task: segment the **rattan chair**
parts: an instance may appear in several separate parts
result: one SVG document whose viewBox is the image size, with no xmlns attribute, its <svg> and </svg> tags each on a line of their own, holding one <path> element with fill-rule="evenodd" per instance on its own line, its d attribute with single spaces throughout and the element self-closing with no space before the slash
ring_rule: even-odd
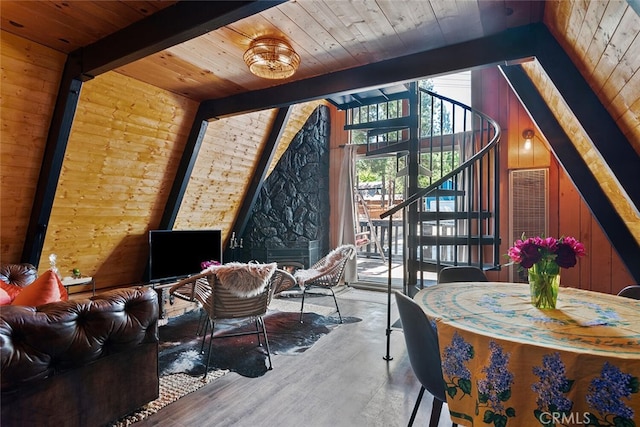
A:
<svg viewBox="0 0 640 427">
<path fill-rule="evenodd" d="M 204 353 L 204 346 L 207 335 L 207 331 L 210 327 L 208 350 L 204 377 L 206 377 L 209 366 L 213 339 L 256 334 L 258 341 L 258 345 L 262 346 L 260 334 L 262 334 L 267 353 L 268 363 L 268 370 L 272 369 L 272 364 L 267 333 L 263 317 L 266 313 L 274 291 L 274 286 L 284 280 L 292 280 L 291 275 L 284 271 L 276 269 L 276 264 L 263 264 L 262 266 L 271 270 L 265 280 L 264 287 L 259 292 L 252 296 L 239 295 L 238 290 L 223 286 L 216 271 L 225 266 L 212 269 L 183 280 L 172 287 L 170 293 L 180 298 L 199 302 L 207 316 L 206 322 L 202 336 L 201 353 Z M 250 318 L 255 321 L 255 330 L 251 331 L 214 335 L 215 326 L 217 321 Z"/>
<path fill-rule="evenodd" d="M 278 268 L 275 272 L 271 279 L 273 294 L 276 295 L 282 292 L 290 289 L 297 285 L 296 280 L 294 276 L 288 271 L 283 268 Z"/>
<path fill-rule="evenodd" d="M 329 291 L 333 297 L 339 318 L 341 324 L 343 321 L 333 288 L 340 284 L 343 275 L 348 261 L 354 257 L 356 253 L 356 247 L 353 245 L 342 245 L 332 251 L 308 269 L 304 270 L 297 270 L 294 275 L 302 291 L 302 300 L 300 312 L 300 322 L 303 322 L 303 314 L 305 297 L 310 290 L 315 288 Z"/>
</svg>

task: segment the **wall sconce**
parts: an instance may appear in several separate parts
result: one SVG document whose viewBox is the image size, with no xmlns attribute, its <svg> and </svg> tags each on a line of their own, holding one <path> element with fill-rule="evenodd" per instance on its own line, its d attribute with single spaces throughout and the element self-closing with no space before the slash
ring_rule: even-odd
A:
<svg viewBox="0 0 640 427">
<path fill-rule="evenodd" d="M 534 131 L 531 129 L 525 129 L 522 134 L 522 135 L 524 139 L 524 143 L 523 147 L 525 151 L 529 151 L 532 147 L 532 142 L 534 135 Z"/>
<path fill-rule="evenodd" d="M 296 71 L 300 63 L 300 57 L 286 41 L 273 37 L 266 37 L 253 40 L 249 48 L 242 57 L 252 73 L 257 76 L 268 79 L 283 79 L 292 76 Z"/>
</svg>

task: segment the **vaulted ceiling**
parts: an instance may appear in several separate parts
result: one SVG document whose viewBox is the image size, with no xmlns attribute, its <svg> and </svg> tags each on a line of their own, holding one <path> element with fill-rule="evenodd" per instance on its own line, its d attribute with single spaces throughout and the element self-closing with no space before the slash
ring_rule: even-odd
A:
<svg viewBox="0 0 640 427">
<path fill-rule="evenodd" d="M 573 142 L 587 169 L 602 150 L 623 153 L 597 169 L 606 171 L 605 176 L 596 176 L 595 183 L 605 182 L 608 188 L 623 188 L 612 192 L 617 200 L 607 201 L 638 242 L 640 238 L 639 190 L 628 170 L 635 171 L 640 145 L 640 22 L 634 2 L 621 0 L 604 1 L 406 0 L 334 0 L 194 2 L 156 1 L 0 1 L 1 29 L 69 55 L 58 101 L 65 104 L 65 90 L 73 91 L 73 80 L 87 81 L 109 70 L 201 103 L 191 134 L 199 127 L 198 121 L 278 107 L 387 84 L 493 64 L 511 64 L 539 54 L 541 60 L 525 64 L 509 77 L 514 85 L 525 75 L 559 126 L 554 133 L 579 137 Z M 271 34 L 287 39 L 301 57 L 300 69 L 286 80 L 267 80 L 251 75 L 242 58 L 252 39 Z M 619 134 L 601 137 L 588 130 L 577 132 L 574 110 L 582 92 L 568 82 L 558 89 L 553 74 L 563 74 L 553 50 L 556 43 L 575 70 L 564 73 L 571 81 L 585 80 L 587 89 Z M 56 135 L 50 136 L 48 148 L 61 144 Z M 61 115 L 51 124 L 56 129 L 64 125 Z M 600 121 L 600 116 L 582 116 L 580 120 Z"/>
<path fill-rule="evenodd" d="M 453 1 L 449 0 L 411 1 L 384 0 L 380 1 L 303 0 L 286 2 L 177 2 L 171 1 L 30 2 L 22 1 L 3 1 L 0 8 L 3 29 L 68 54 L 92 52 L 81 72 L 86 75 L 95 75 L 106 70 L 96 65 L 100 62 L 114 66 L 120 73 L 196 100 L 217 99 L 317 76 L 500 33 L 504 30 L 541 21 L 543 16 L 543 1 Z M 270 81 L 252 75 L 243 61 L 243 55 L 252 40 L 266 34 L 286 38 L 301 57 L 301 66 L 294 76 L 284 81 Z M 108 36 L 129 26 L 129 38 L 121 38 L 120 55 L 130 55 L 126 60 L 109 62 L 115 40 L 110 41 Z M 99 54 L 107 46 L 111 51 Z"/>
<path fill-rule="evenodd" d="M 335 91 L 360 90 L 362 84 L 382 84 L 415 77 L 449 73 L 458 67 L 489 60 L 490 52 L 474 52 L 475 58 L 442 57 L 434 64 L 433 54 L 415 57 L 429 63 L 414 71 L 406 72 L 403 61 L 375 69 L 365 66 L 424 52 L 448 53 L 444 48 L 503 35 L 505 30 L 543 22 L 572 60 L 636 151 L 640 152 L 640 128 L 638 92 L 638 13 L 633 7 L 634 3 L 623 0 L 583 2 L 572 1 L 438 0 L 421 1 L 371 0 L 346 1 L 338 0 L 191 2 L 159 1 L 5 1 L 0 2 L 1 29 L 70 55 L 76 73 L 85 80 L 111 70 L 197 101 L 227 99 L 238 102 L 243 99 L 235 96 L 276 87 L 286 91 L 296 82 L 317 80 L 325 86 L 283 98 L 287 103 L 321 97 Z M 251 41 L 266 34 L 285 38 L 301 56 L 301 67 L 292 77 L 284 80 L 268 80 L 251 75 L 242 58 Z M 363 83 L 341 81 L 330 84 L 319 77 L 352 78 L 356 70 Z M 364 75 L 364 71 L 386 75 L 374 79 Z M 224 111 L 231 113 L 246 106 L 238 105 Z M 477 43 L 478 48 L 489 50 L 491 45 Z M 335 74 L 346 70 L 354 70 L 353 74 Z M 450 49 L 457 56 L 462 50 Z"/>
</svg>

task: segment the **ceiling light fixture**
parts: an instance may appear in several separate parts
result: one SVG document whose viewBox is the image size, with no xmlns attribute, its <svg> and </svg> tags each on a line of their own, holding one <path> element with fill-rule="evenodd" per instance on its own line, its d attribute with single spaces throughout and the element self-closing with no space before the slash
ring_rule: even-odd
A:
<svg viewBox="0 0 640 427">
<path fill-rule="evenodd" d="M 300 63 L 300 57 L 286 41 L 273 37 L 266 37 L 253 40 L 249 48 L 245 53 L 243 58 L 252 73 L 257 76 L 268 79 L 283 79 L 292 76 L 296 71 Z"/>
<path fill-rule="evenodd" d="M 532 145 L 532 141 L 534 136 L 534 131 L 531 129 L 525 129 L 522 134 L 522 135 L 524 139 L 524 144 L 523 148 L 527 151 L 531 149 Z"/>
</svg>

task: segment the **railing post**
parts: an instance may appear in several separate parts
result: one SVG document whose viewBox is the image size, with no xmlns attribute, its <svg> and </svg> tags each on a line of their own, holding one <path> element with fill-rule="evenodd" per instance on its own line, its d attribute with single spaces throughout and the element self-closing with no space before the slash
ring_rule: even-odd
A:
<svg viewBox="0 0 640 427">
<path fill-rule="evenodd" d="M 386 341 L 386 354 L 383 358 L 384 360 L 389 361 L 393 359 L 390 355 L 390 338 L 392 330 L 391 329 L 391 303 L 392 281 L 392 265 L 391 246 L 389 245 L 388 268 L 387 308 L 387 318 Z M 393 215 L 389 215 L 388 238 L 389 243 L 392 241 L 392 228 Z"/>
</svg>

